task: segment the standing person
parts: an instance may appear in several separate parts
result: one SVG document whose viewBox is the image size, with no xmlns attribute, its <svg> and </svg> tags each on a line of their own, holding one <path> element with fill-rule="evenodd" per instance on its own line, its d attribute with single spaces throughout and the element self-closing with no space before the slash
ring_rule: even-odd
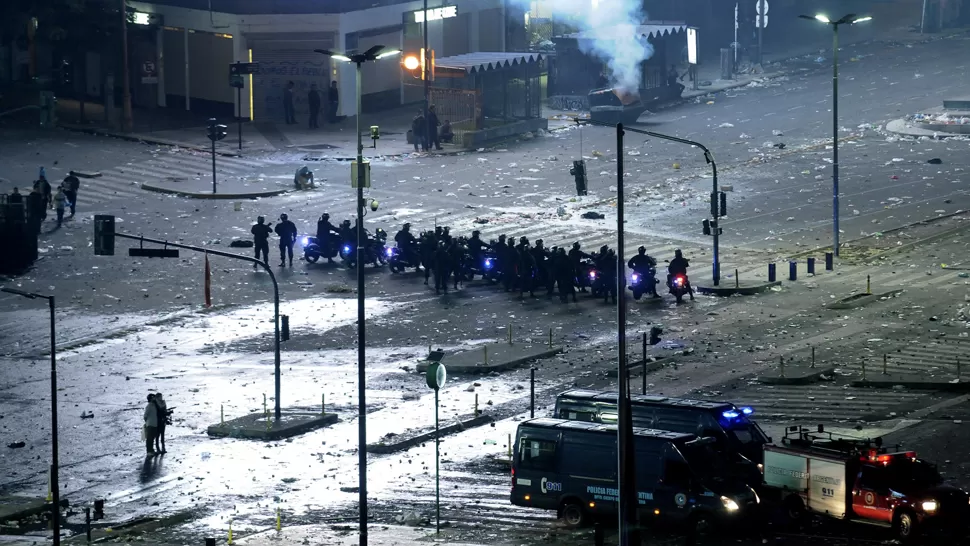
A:
<svg viewBox="0 0 970 546">
<path fill-rule="evenodd" d="M 328 89 L 328 121 L 331 123 L 336 123 L 339 101 L 339 93 L 336 81 L 332 81 L 330 86 Z"/>
<path fill-rule="evenodd" d="M 57 226 L 59 229 L 62 225 L 68 199 L 64 191 L 62 186 L 59 186 L 57 192 L 54 196 L 53 200 L 54 200 L 57 218 Z"/>
<path fill-rule="evenodd" d="M 294 106 L 294 90 L 295 84 L 293 81 L 289 81 L 286 86 L 283 92 L 283 103 L 285 119 L 285 124 L 296 124 Z"/>
<path fill-rule="evenodd" d="M 157 430 L 154 441 L 155 451 L 159 453 L 166 453 L 165 444 L 165 429 L 170 420 L 169 416 L 171 414 L 161 392 L 154 394 L 153 402 L 157 413 Z"/>
<path fill-rule="evenodd" d="M 268 239 L 272 231 L 271 224 L 265 224 L 265 216 L 257 216 L 257 223 L 252 226 L 251 231 L 254 240 L 255 258 L 268 265 Z M 254 269 L 258 269 L 258 264 L 253 264 Z"/>
<path fill-rule="evenodd" d="M 339 247 L 339 242 L 332 239 L 331 234 L 339 236 L 340 232 L 330 221 L 330 214 L 324 213 L 317 222 L 317 230 L 316 234 L 317 242 L 321 250 L 327 256 L 329 264 L 334 264 L 333 256 L 337 254 L 332 254 L 333 250 Z"/>
<path fill-rule="evenodd" d="M 445 243 L 440 241 L 434 255 L 435 279 L 435 284 L 436 294 L 440 294 L 442 289 L 447 296 L 448 288 L 447 284 L 450 271 L 451 261 L 451 256 Z"/>
<path fill-rule="evenodd" d="M 321 99 L 320 94 L 315 84 L 311 84 L 308 96 L 309 116 L 309 128 L 314 129 L 319 128 L 318 119 L 321 103 Z"/>
<path fill-rule="evenodd" d="M 431 105 L 428 110 L 427 127 L 427 131 L 428 137 L 427 146 L 430 150 L 431 144 L 434 144 L 436 150 L 442 150 L 440 138 L 438 130 L 440 123 L 436 114 L 435 106 Z"/>
<path fill-rule="evenodd" d="M 147 394 L 147 404 L 144 413 L 144 433 L 146 445 L 146 450 L 148 455 L 152 455 L 156 453 L 153 448 L 153 444 L 157 434 L 159 416 L 156 405 L 154 403 L 154 394 Z"/>
<path fill-rule="evenodd" d="M 33 184 L 43 195 L 45 208 L 52 209 L 53 207 L 52 192 L 52 187 L 46 177 L 45 167 L 40 167 L 38 180 Z"/>
<path fill-rule="evenodd" d="M 35 186 L 26 199 L 26 212 L 28 224 L 31 226 L 31 233 L 38 234 L 43 221 L 46 219 L 47 211 L 46 204 L 43 195 L 38 186 Z"/>
<path fill-rule="evenodd" d="M 275 233 L 280 237 L 279 246 L 281 258 L 280 268 L 286 266 L 286 258 L 288 253 L 290 267 L 292 267 L 293 249 L 297 236 L 297 229 L 294 223 L 288 220 L 288 216 L 285 213 L 280 215 L 280 220 L 275 229 Z"/>
<path fill-rule="evenodd" d="M 72 172 L 71 174 L 64 178 L 62 185 L 69 201 L 70 211 L 70 217 L 74 217 L 75 215 L 77 194 L 79 189 L 80 181 Z"/>
<path fill-rule="evenodd" d="M 411 128 L 413 136 L 414 152 L 419 151 L 419 144 L 423 151 L 427 151 L 428 145 L 426 141 L 426 125 L 422 110 L 419 110 L 417 114 L 413 119 Z"/>
<path fill-rule="evenodd" d="M 19 193 L 19 189 L 16 187 L 14 187 L 11 194 L 8 196 L 7 201 L 10 204 L 23 204 L 24 200 L 23 195 Z"/>
</svg>

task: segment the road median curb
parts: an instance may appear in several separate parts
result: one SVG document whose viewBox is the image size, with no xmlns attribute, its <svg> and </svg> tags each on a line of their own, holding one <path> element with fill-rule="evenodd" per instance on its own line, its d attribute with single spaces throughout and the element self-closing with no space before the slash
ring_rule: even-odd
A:
<svg viewBox="0 0 970 546">
<path fill-rule="evenodd" d="M 367 448 L 368 452 L 378 454 L 390 454 L 406 450 L 435 438 L 436 433 L 433 428 L 391 443 L 384 442 L 380 442 L 373 444 L 368 444 Z M 494 422 L 494 418 L 489 415 L 481 415 L 465 419 L 452 423 L 448 425 L 439 427 L 438 436 L 442 437 Z"/>
<path fill-rule="evenodd" d="M 178 196 L 193 199 L 216 200 L 229 200 L 234 199 L 251 200 L 278 196 L 290 192 L 290 189 L 268 190 L 256 192 L 232 193 L 210 193 L 192 192 L 174 189 L 143 183 L 141 189 L 152 192 Z"/>
<path fill-rule="evenodd" d="M 60 123 L 58 127 L 70 131 L 99 136 L 111 137 L 133 142 L 143 142 L 189 149 L 211 153 L 211 147 L 198 145 L 190 143 L 155 137 L 147 135 L 133 133 L 129 134 L 102 128 Z M 241 153 L 222 150 L 216 148 L 216 155 L 231 157 L 240 157 Z"/>
<path fill-rule="evenodd" d="M 483 374 L 495 371 L 505 371 L 515 368 L 532 360 L 544 359 L 558 354 L 563 351 L 563 347 L 549 347 L 544 345 L 537 347 L 533 345 L 520 345 L 497 343 L 484 345 L 481 349 L 475 349 L 452 354 L 445 354 L 441 359 L 449 374 Z M 417 364 L 416 369 L 417 373 L 425 373 L 430 362 L 426 361 Z"/>
<path fill-rule="evenodd" d="M 707 294 L 722 297 L 727 297 L 737 295 L 753 295 L 766 292 L 774 287 L 781 286 L 781 281 L 776 281 L 772 282 L 768 282 L 751 285 L 729 286 L 697 286 L 697 291 L 702 294 Z"/>
<path fill-rule="evenodd" d="M 843 298 L 825 306 L 827 309 L 836 310 L 854 309 L 860 307 L 879 301 L 893 297 L 903 292 L 903 289 L 899 289 L 877 294 L 867 293 L 857 294 Z"/>
<path fill-rule="evenodd" d="M 945 380 L 925 379 L 921 376 L 909 375 L 889 375 L 879 375 L 872 378 L 860 379 L 851 382 L 852 387 L 865 387 L 879 389 L 893 389 L 897 387 L 902 387 L 915 390 L 928 390 L 965 393 L 970 391 L 970 380 L 955 378 L 951 380 Z"/>
<path fill-rule="evenodd" d="M 792 365 L 786 366 L 783 376 L 778 368 L 757 377 L 758 382 L 767 385 L 805 385 L 817 383 L 822 379 L 822 376 L 832 376 L 835 372 L 835 366 L 812 367 L 801 365 Z"/>
<path fill-rule="evenodd" d="M 335 413 L 318 414 L 302 412 L 283 412 L 279 421 L 266 414 L 256 412 L 218 424 L 210 425 L 207 429 L 208 436 L 215 438 L 229 438 L 263 440 L 269 441 L 297 436 L 318 428 L 324 427 L 336 423 L 339 419 Z"/>
</svg>

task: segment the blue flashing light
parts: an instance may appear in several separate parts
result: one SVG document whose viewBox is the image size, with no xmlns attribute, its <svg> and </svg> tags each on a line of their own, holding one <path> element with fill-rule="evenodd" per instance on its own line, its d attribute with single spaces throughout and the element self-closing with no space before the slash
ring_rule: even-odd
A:
<svg viewBox="0 0 970 546">
<path fill-rule="evenodd" d="M 722 416 L 727 419 L 735 419 L 739 417 L 741 415 L 737 412 L 732 410 L 722 412 Z"/>
<path fill-rule="evenodd" d="M 393 255 L 393 251 L 391 248 L 387 248 L 386 251 L 386 255 L 389 257 Z"/>
<path fill-rule="evenodd" d="M 633 274 L 632 276 L 632 280 L 633 282 L 637 282 L 639 279 L 639 275 L 637 274 Z"/>
<path fill-rule="evenodd" d="M 351 247 L 349 245 L 345 245 L 343 248 L 343 252 L 348 253 L 351 251 Z"/>
<path fill-rule="evenodd" d="M 744 415 L 750 415 L 754 413 L 754 409 L 750 407 L 741 407 L 740 409 Z"/>
<path fill-rule="evenodd" d="M 309 238 L 307 237 L 303 237 L 302 241 L 302 245 L 305 246 L 307 246 L 309 242 Z"/>
<path fill-rule="evenodd" d="M 491 258 L 487 258 L 484 262 L 484 267 L 487 269 L 491 269 L 493 265 L 493 262 Z"/>
</svg>

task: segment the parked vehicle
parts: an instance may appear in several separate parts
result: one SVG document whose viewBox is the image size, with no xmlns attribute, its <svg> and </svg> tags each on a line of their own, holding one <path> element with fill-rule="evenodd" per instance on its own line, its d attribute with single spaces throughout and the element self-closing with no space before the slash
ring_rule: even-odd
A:
<svg viewBox="0 0 970 546">
<path fill-rule="evenodd" d="M 717 440 L 716 447 L 720 452 L 736 454 L 753 465 L 760 465 L 763 461 L 764 446 L 772 441 L 757 424 L 749 419 L 755 409 L 748 407 L 739 407 L 727 402 L 704 401 L 648 395 L 631 395 L 633 426 L 687 433 L 701 433 Z M 560 393 L 557 397 L 554 416 L 558 418 L 603 423 L 617 423 L 617 392 L 574 389 Z M 757 469 L 743 469 L 749 476 L 749 483 L 760 484 L 761 476 Z"/>
<path fill-rule="evenodd" d="M 600 518 L 616 517 L 618 500 L 617 481 L 617 428 L 611 425 L 546 418 L 534 418 L 518 425 L 513 454 L 511 504 L 556 511 L 568 526 L 581 526 Z M 722 471 L 725 461 L 711 446 L 713 439 L 701 438 L 691 434 L 636 428 L 634 432 L 634 447 L 636 455 L 636 493 L 641 521 L 679 525 L 702 534 L 720 525 L 733 526 L 756 514 L 760 499 L 751 487 L 725 477 Z"/>
<path fill-rule="evenodd" d="M 945 485 L 935 466 L 918 458 L 914 451 L 891 452 L 882 446 L 881 439 L 854 439 L 826 433 L 820 424 L 815 432 L 800 426 L 788 427 L 780 445 L 765 446 L 765 493 L 784 513 L 791 522 L 798 523 L 811 513 L 842 519 L 891 527 L 901 541 L 911 541 L 923 531 L 951 531 L 965 537 L 970 525 L 970 496 L 962 490 Z"/>
</svg>

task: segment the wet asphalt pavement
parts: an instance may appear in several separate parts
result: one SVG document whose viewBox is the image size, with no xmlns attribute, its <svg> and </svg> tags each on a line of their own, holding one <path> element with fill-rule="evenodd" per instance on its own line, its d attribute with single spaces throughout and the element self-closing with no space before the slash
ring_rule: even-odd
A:
<svg viewBox="0 0 970 546">
<path fill-rule="evenodd" d="M 152 195 L 119 199 L 105 193 L 63 229 L 42 236 L 45 258 L 12 285 L 58 294 L 60 342 L 77 345 L 60 352 L 62 493 L 80 503 L 106 497 L 110 522 L 189 511 L 198 517 L 160 537 L 177 541 L 223 531 L 231 518 L 238 534 L 271 526 L 278 506 L 292 523 L 354 521 L 356 497 L 356 343 L 353 275 L 342 268 L 300 263 L 279 272 L 284 312 L 290 316 L 294 338 L 283 346 L 283 407 L 317 410 L 323 397 L 342 422 L 289 441 L 262 443 L 207 439 L 204 428 L 226 417 L 262 411 L 263 394 L 272 395 L 272 314 L 266 274 L 213 258 L 213 309 L 200 311 L 203 256 L 185 253 L 177 260 L 138 260 L 124 256 L 92 257 L 90 210 L 118 214 L 120 230 L 223 248 L 232 237 L 246 238 L 252 216 L 287 211 L 303 230 L 320 212 L 346 216 L 354 203 L 343 181 L 348 165 L 320 162 L 312 168 L 332 183 L 312 194 L 290 194 L 241 206 Z M 925 272 L 965 262 L 967 240 L 949 238 L 935 245 L 930 263 L 918 252 L 876 269 L 888 279 L 899 269 L 914 294 L 845 314 L 823 311 L 821 305 L 859 285 L 872 270 L 846 268 L 843 277 L 821 275 L 745 301 L 702 297 L 693 305 L 643 301 L 630 306 L 630 333 L 663 323 L 667 333 L 658 354 L 694 353 L 648 378 L 650 390 L 668 395 L 701 394 L 747 401 L 764 394 L 751 377 L 772 366 L 777 354 L 801 354 L 811 345 L 827 360 L 879 354 L 870 340 L 919 338 L 930 334 L 929 315 L 955 319 L 967 282 L 956 276 L 914 280 Z M 788 76 L 647 116 L 648 129 L 701 140 L 714 150 L 723 171 L 720 183 L 733 185 L 724 240 L 737 263 L 829 242 L 830 181 L 825 143 L 830 121 L 827 65 L 803 58 Z M 369 441 L 433 424 L 432 394 L 412 369 L 430 345 L 450 349 L 501 337 L 511 323 L 517 339 L 545 340 L 549 330 L 569 348 L 566 355 L 542 362 L 538 374 L 539 412 L 547 412 L 556 392 L 572 385 L 613 388 L 605 371 L 615 352 L 613 307 L 587 299 L 576 306 L 516 297 L 477 282 L 446 298 L 436 298 L 416 276 L 367 271 Z M 556 233 L 560 239 L 610 237 L 611 206 L 594 204 L 611 196 L 612 134 L 603 128 L 581 130 L 594 196 L 570 203 L 568 165 L 579 152 L 580 129 L 572 129 L 483 153 L 449 157 L 390 158 L 374 164 L 385 180 L 370 192 L 383 206 L 367 220 L 393 233 L 403 220 L 428 229 L 436 218 L 460 234 L 478 225 L 492 233 Z M 948 74 L 959 71 L 970 42 L 960 38 L 909 47 L 858 46 L 843 52 L 843 136 L 859 135 L 842 149 L 844 239 L 966 208 L 966 141 L 902 141 L 869 127 L 935 104 L 960 87 Z M 507 452 L 508 436 L 528 413 L 528 370 L 518 370 L 481 378 L 454 378 L 442 395 L 443 420 L 472 413 L 474 393 L 499 422 L 449 437 L 442 443 L 444 516 L 461 536 L 528 543 L 567 540 L 552 516 L 508 505 L 509 472 L 490 460 Z M 3 437 L 27 442 L 23 449 L 0 448 L 0 492 L 41 495 L 46 482 L 48 398 L 45 310 L 6 296 L 2 313 L 3 379 L 0 392 Z M 694 257 L 709 243 L 698 235 L 710 183 L 701 156 L 690 158 L 667 144 L 650 142 L 625 151 L 632 189 L 628 227 L 632 240 L 683 246 Z M 427 519 L 433 498 L 433 442 L 402 453 L 370 458 L 369 489 L 376 521 Z M 33 176 L 31 161 L 63 168 L 105 169 L 172 153 L 155 147 L 60 133 L 49 141 L 25 139 L 11 145 L 8 178 Z M 145 460 L 138 437 L 144 398 L 149 390 L 161 390 L 176 413 L 167 455 Z M 290 173 L 303 162 L 296 155 L 275 154 L 253 173 Z M 820 404 L 777 407 L 776 420 L 830 418 L 812 409 Z M 939 395 L 918 392 L 903 398 L 914 407 L 937 402 Z M 577 220 L 585 206 L 608 215 L 604 221 Z M 875 401 L 886 419 L 902 405 Z M 875 415 L 847 409 L 844 419 Z M 555 211 L 561 203 L 572 217 L 564 220 Z M 766 142 L 786 142 L 785 152 Z"/>
</svg>

